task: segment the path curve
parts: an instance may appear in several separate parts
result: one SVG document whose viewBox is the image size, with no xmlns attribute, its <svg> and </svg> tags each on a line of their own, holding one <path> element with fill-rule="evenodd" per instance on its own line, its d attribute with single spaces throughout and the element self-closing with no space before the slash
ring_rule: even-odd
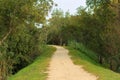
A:
<svg viewBox="0 0 120 80">
<path fill-rule="evenodd" d="M 82 66 L 78 66 L 73 64 L 72 60 L 71 60 L 69 55 L 68 54 L 69 51 L 66 49 L 62 47 L 58 46 L 53 46 L 57 48 L 57 49 L 53 56 L 52 57 L 49 68 L 48 75 L 48 76 L 47 80 L 97 80 L 97 77 L 90 73 L 89 73 L 82 68 Z"/>
</svg>

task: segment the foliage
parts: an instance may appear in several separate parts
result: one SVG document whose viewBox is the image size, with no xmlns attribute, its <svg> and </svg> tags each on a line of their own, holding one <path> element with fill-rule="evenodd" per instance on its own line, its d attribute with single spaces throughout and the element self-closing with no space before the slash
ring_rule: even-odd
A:
<svg viewBox="0 0 120 80">
<path fill-rule="evenodd" d="M 6 80 L 8 76 L 12 73 L 15 73 L 20 69 L 26 66 L 33 61 L 36 57 L 42 53 L 43 49 L 43 45 L 45 42 L 45 38 L 42 33 L 45 32 L 43 31 L 45 30 L 36 28 L 36 24 L 44 23 L 45 22 L 45 18 L 51 8 L 53 4 L 53 1 L 51 0 L 8 0 L 0 0 L 0 80 Z M 41 48 L 38 47 L 41 46 Z"/>
<path fill-rule="evenodd" d="M 48 35 L 49 42 L 48 43 L 58 44 L 61 45 L 62 43 L 62 36 L 63 36 L 61 31 L 63 30 L 64 26 L 64 18 L 63 11 L 57 9 L 55 10 L 54 10 L 52 14 L 52 18 L 50 19 L 49 20 L 50 24 L 48 25 L 50 30 L 49 33 L 49 37 Z M 52 26 L 52 27 L 51 28 L 51 26 Z M 61 29 L 61 27 L 62 27 L 62 28 Z"/>
<path fill-rule="evenodd" d="M 95 57 L 94 59 L 101 64 L 105 65 L 114 71 L 119 72 L 120 66 L 119 62 L 120 60 L 120 46 L 119 44 L 120 40 L 119 35 L 120 30 L 119 25 L 119 17 L 118 15 L 119 13 L 115 11 L 117 9 L 118 12 L 120 8 L 112 6 L 113 4 L 110 0 L 86 0 L 87 6 L 87 8 L 81 7 L 81 6 L 77 8 L 77 12 L 75 15 L 71 15 L 68 17 L 64 16 L 60 17 L 57 15 L 56 15 L 57 17 L 52 16 L 52 17 L 49 22 L 49 26 L 51 30 L 51 32 L 49 36 L 47 37 L 50 39 L 49 43 L 56 44 L 69 44 L 70 41 L 73 41 L 74 44 L 72 44 L 73 47 L 79 49 L 79 48 L 81 45 L 81 44 L 88 48 L 92 51 L 96 53 L 97 59 Z M 117 4 L 114 4 L 115 5 L 117 6 Z M 91 54 L 86 54 L 89 55 Z M 119 2 L 118 3 L 119 5 Z M 59 32 L 56 32 L 57 31 Z"/>
<path fill-rule="evenodd" d="M 106 69 L 103 67 L 98 63 L 96 63 L 96 61 L 92 59 L 91 58 L 80 51 L 74 49 L 70 47 L 67 47 L 67 50 L 68 48 L 70 52 L 68 53 L 73 57 L 71 57 L 75 64 L 80 65 L 82 65 L 84 69 L 93 74 L 97 76 L 98 78 L 98 80 L 119 80 L 120 78 L 120 74 L 118 73 L 116 73 L 108 69 Z M 88 52 L 86 48 L 85 51 L 86 51 L 88 55 L 89 54 L 93 55 L 94 53 L 93 54 L 89 53 L 89 49 Z"/>
<path fill-rule="evenodd" d="M 47 74 L 45 73 L 47 69 L 47 67 L 49 64 L 50 59 L 52 55 L 55 50 L 55 48 L 51 47 L 46 46 L 48 47 L 44 49 L 46 50 L 32 63 L 32 64 L 19 71 L 18 73 L 10 77 L 8 80 L 22 80 L 20 79 L 25 80 L 46 80 L 47 76 Z"/>
<path fill-rule="evenodd" d="M 89 49 L 88 49 L 81 43 L 79 43 L 75 41 L 70 41 L 68 44 L 68 46 L 81 52 L 93 60 L 97 63 L 98 59 L 98 55 Z"/>
</svg>

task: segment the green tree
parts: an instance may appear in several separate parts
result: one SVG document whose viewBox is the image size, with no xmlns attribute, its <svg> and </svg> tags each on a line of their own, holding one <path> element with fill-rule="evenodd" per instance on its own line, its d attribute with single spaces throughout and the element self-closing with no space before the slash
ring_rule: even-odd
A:
<svg viewBox="0 0 120 80">
<path fill-rule="evenodd" d="M 39 39 L 40 33 L 37 29 L 30 27 L 35 27 L 35 24 L 38 23 L 43 23 L 45 19 L 45 17 L 48 13 L 48 12 L 52 6 L 53 5 L 53 1 L 51 0 L 25 0 L 27 1 L 21 0 L 1 0 L 0 3 L 0 80 L 6 80 L 13 66 L 13 64 L 15 64 L 19 65 L 20 62 L 20 65 L 23 61 L 27 61 L 28 58 L 28 61 L 30 56 L 31 58 L 33 54 L 37 51 L 38 47 L 39 44 L 37 43 Z M 24 67 L 26 64 L 24 65 L 23 63 Z M 34 39 L 33 37 L 34 35 Z M 16 60 L 17 59 L 19 60 Z M 19 62 L 16 62 L 17 61 Z"/>
</svg>

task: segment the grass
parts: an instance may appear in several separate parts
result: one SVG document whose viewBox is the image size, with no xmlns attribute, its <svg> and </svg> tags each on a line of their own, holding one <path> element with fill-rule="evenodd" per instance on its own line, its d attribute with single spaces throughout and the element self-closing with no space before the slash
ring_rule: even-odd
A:
<svg viewBox="0 0 120 80">
<path fill-rule="evenodd" d="M 16 74 L 10 77 L 8 80 L 46 80 L 47 76 L 47 73 L 45 73 L 47 70 L 47 68 L 49 64 L 49 62 L 53 53 L 56 49 L 52 47 L 47 47 L 46 51 L 42 54 L 30 65 L 21 70 Z"/>
<path fill-rule="evenodd" d="M 120 74 L 114 72 L 101 66 L 100 64 L 96 63 L 96 61 L 87 56 L 86 57 L 86 53 L 85 55 L 84 53 L 69 47 L 66 48 L 69 50 L 69 53 L 72 57 L 73 62 L 78 65 L 83 65 L 83 68 L 89 72 L 99 77 L 98 80 L 120 80 Z M 85 51 L 88 53 L 89 55 L 89 51 Z"/>
</svg>

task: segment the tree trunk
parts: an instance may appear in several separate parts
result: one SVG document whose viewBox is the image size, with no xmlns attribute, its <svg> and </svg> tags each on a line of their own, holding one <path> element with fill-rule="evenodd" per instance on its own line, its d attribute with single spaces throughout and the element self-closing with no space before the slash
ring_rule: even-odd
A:
<svg viewBox="0 0 120 80">
<path fill-rule="evenodd" d="M 7 75 L 8 77 L 7 72 L 8 72 L 7 69 L 6 63 L 6 59 L 5 59 L 1 56 L 5 55 L 0 51 L 0 55 L 3 59 L 0 60 L 0 80 L 7 80 Z M 1 46 L 11 33 L 12 32 L 12 28 L 10 27 L 8 32 L 6 34 L 2 39 L 0 42 L 0 46 Z"/>
<path fill-rule="evenodd" d="M 120 0 L 118 0 L 118 15 L 119 19 L 118 17 L 119 21 L 120 21 Z"/>
<path fill-rule="evenodd" d="M 4 60 L 0 61 L 0 80 L 7 80 L 7 75 L 8 77 L 7 73 L 7 70 L 6 61 L 2 61 Z"/>
<path fill-rule="evenodd" d="M 12 28 L 10 26 L 8 33 L 6 33 L 6 34 L 0 42 L 0 47 L 4 41 L 5 41 L 12 31 Z"/>
<path fill-rule="evenodd" d="M 61 37 L 60 40 L 60 44 L 62 47 L 63 42 Z"/>
<path fill-rule="evenodd" d="M 114 70 L 113 67 L 113 62 L 114 61 L 110 60 L 110 69 L 113 70 Z"/>
<path fill-rule="evenodd" d="M 99 56 L 99 63 L 102 64 L 103 64 L 103 60 L 102 56 Z"/>
</svg>

